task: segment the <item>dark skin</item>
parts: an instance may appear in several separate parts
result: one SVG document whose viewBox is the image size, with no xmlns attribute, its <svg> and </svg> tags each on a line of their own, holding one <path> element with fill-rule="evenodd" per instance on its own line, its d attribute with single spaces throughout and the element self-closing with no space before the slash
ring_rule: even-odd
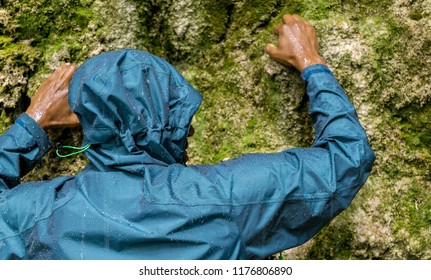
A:
<svg viewBox="0 0 431 280">
<path fill-rule="evenodd" d="M 72 64 L 63 64 L 43 83 L 33 98 L 29 107 L 26 112 L 31 117 L 44 129 L 56 127 L 74 127 L 80 125 L 77 116 L 71 112 L 68 101 L 68 87 L 71 80 L 72 76 L 76 69 Z"/>
<path fill-rule="evenodd" d="M 274 32 L 278 37 L 278 46 L 274 46 L 273 44 L 268 44 L 265 49 L 266 53 L 274 60 L 284 65 L 295 67 L 300 73 L 307 67 L 316 64 L 326 64 L 323 58 L 319 54 L 319 45 L 315 30 L 308 21 L 303 20 L 297 15 L 291 15 L 287 14 L 283 16 L 282 24 L 275 27 Z"/>
<path fill-rule="evenodd" d="M 315 30 L 310 23 L 302 19 L 297 15 L 291 15 L 287 14 L 283 16 L 282 23 L 274 28 L 274 32 L 278 37 L 278 45 L 268 44 L 265 49 L 266 53 L 274 60 L 284 65 L 295 67 L 298 71 L 302 72 L 307 67 L 316 64 L 325 64 L 324 60 L 319 54 L 319 45 Z M 64 64 L 57 69 L 42 85 L 32 99 L 29 107 L 26 112 L 31 117 L 44 129 L 56 127 L 74 127 L 80 125 L 77 116 L 71 112 L 68 102 L 67 96 L 69 83 L 76 68 L 71 64 Z M 193 136 L 194 130 L 191 126 L 189 136 Z"/>
</svg>

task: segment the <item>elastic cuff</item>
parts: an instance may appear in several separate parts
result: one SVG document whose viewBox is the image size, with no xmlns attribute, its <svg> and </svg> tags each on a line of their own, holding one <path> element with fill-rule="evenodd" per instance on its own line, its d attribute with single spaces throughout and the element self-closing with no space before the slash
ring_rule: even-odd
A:
<svg viewBox="0 0 431 280">
<path fill-rule="evenodd" d="M 322 64 L 315 64 L 305 68 L 301 74 L 302 79 L 305 81 L 306 81 L 313 75 L 319 73 L 328 73 L 332 75 L 333 75 L 332 72 L 326 65 Z"/>
<path fill-rule="evenodd" d="M 15 122 L 15 124 L 19 125 L 32 135 L 38 146 L 40 148 L 42 153 L 46 153 L 52 146 L 52 144 L 48 137 L 47 133 L 42 129 L 36 121 L 27 114 L 23 113 Z"/>
</svg>

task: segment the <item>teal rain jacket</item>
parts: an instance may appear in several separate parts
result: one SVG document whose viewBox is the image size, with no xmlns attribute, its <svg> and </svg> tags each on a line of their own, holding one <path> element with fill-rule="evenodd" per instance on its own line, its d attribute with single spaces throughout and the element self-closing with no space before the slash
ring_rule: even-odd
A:
<svg viewBox="0 0 431 280">
<path fill-rule="evenodd" d="M 302 74 L 310 101 L 309 111 L 315 127 L 315 142 L 311 148 L 292 149 L 272 154 L 249 154 L 213 165 L 185 166 L 184 151 L 192 117 L 200 105 L 202 97 L 171 65 L 161 58 L 136 50 L 121 50 L 102 54 L 87 61 L 75 72 L 69 90 L 69 102 L 72 109 L 78 116 L 84 130 L 84 144 L 91 143 L 91 148 L 85 152 L 91 163 L 75 177 L 59 177 L 48 181 L 20 183 L 20 177 L 32 169 L 50 148 L 51 144 L 45 132 L 26 114 L 21 115 L 10 129 L 0 137 L 0 258 L 5 259 L 261 259 L 282 250 L 303 244 L 351 203 L 352 199 L 367 179 L 375 158 L 352 105 L 329 69 L 322 65 L 309 66 Z"/>
</svg>

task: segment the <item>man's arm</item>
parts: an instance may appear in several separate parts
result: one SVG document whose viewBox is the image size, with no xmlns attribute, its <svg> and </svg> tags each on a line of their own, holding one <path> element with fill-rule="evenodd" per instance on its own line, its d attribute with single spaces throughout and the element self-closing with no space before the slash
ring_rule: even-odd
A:
<svg viewBox="0 0 431 280">
<path fill-rule="evenodd" d="M 232 214 L 237 224 L 246 253 L 249 258 L 263 258 L 276 252 L 302 244 L 310 238 L 349 205 L 370 174 L 375 157 L 369 145 L 366 134 L 358 120 L 355 110 L 338 82 L 318 53 L 318 43 L 313 27 L 298 17 L 288 15 L 283 18 L 283 24 L 275 28 L 279 38 L 278 46 L 268 45 L 266 49 L 267 53 L 278 62 L 296 67 L 302 74 L 310 101 L 309 110 L 315 130 L 315 143 L 309 148 L 298 148 L 272 154 L 251 154 L 221 163 L 210 168 L 199 167 L 216 185 L 223 186 L 227 199 L 232 206 Z"/>
<path fill-rule="evenodd" d="M 70 111 L 67 99 L 67 92 L 69 83 L 75 69 L 74 65 L 66 64 L 58 68 L 42 85 L 32 100 L 31 104 L 25 114 L 22 114 L 7 132 L 0 136 L 0 190 L 5 189 L 12 188 L 20 183 L 20 178 L 33 169 L 34 167 L 47 152 L 51 148 L 51 144 L 44 129 L 57 126 L 74 126 L 79 124 L 75 115 Z"/>
<path fill-rule="evenodd" d="M 34 167 L 47 152 L 51 148 L 51 144 L 44 130 L 30 117 L 26 114 L 22 114 L 16 121 L 14 125 L 0 137 L 0 190 L 16 187 L 15 186 L 20 183 L 20 178 L 33 169 Z"/>
</svg>

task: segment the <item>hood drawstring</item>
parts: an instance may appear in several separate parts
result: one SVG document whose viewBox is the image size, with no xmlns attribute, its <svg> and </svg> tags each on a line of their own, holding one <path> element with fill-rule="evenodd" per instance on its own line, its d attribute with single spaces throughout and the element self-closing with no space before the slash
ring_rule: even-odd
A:
<svg viewBox="0 0 431 280">
<path fill-rule="evenodd" d="M 88 149 L 90 148 L 91 144 L 88 144 L 82 147 L 68 146 L 63 146 L 61 143 L 57 143 L 56 148 L 57 146 L 56 152 L 57 156 L 61 158 L 65 158 L 79 154 L 84 152 Z M 60 151 L 63 149 L 71 149 L 76 151 L 64 155 L 59 153 L 61 152 Z"/>
</svg>

